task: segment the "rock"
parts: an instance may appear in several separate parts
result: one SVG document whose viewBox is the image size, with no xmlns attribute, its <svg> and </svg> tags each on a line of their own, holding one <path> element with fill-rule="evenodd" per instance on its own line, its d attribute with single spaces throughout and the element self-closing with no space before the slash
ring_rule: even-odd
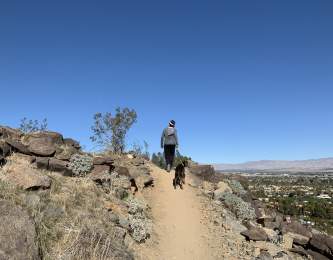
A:
<svg viewBox="0 0 333 260">
<path fill-rule="evenodd" d="M 288 232 L 302 235 L 303 236 L 310 238 L 312 237 L 312 234 L 310 230 L 300 223 L 295 221 L 292 222 L 288 224 L 287 222 L 283 222 L 281 226 L 282 232 L 284 234 L 288 233 Z"/>
<path fill-rule="evenodd" d="M 38 246 L 37 237 L 34 221 L 30 218 L 27 212 L 18 206 L 15 205 L 8 201 L 0 200 L 0 228 L 1 232 L 0 239 L 0 259 L 11 259 L 15 260 L 24 259 L 31 259 L 36 260 L 41 259 Z"/>
<path fill-rule="evenodd" d="M 68 162 L 67 162 L 53 158 L 52 157 L 49 161 L 49 163 L 48 170 L 58 172 L 65 176 L 71 176 L 73 175 L 72 171 L 68 168 Z"/>
<path fill-rule="evenodd" d="M 28 146 L 28 150 L 33 154 L 37 155 L 38 156 L 52 156 L 55 154 L 56 150 L 54 144 L 51 142 L 46 138 L 41 138 L 37 139 L 33 139 L 29 142 Z"/>
<path fill-rule="evenodd" d="M 134 159 L 135 158 L 133 154 L 128 154 L 126 155 L 128 159 Z"/>
<path fill-rule="evenodd" d="M 30 164 L 34 163 L 36 161 L 36 157 L 34 156 L 27 155 L 18 153 L 16 153 L 16 156 L 21 160 L 23 160 L 29 163 Z"/>
<path fill-rule="evenodd" d="M 128 230 L 130 229 L 130 224 L 127 218 L 123 217 L 124 216 L 119 216 L 119 225 L 124 228 Z"/>
<path fill-rule="evenodd" d="M 283 235 L 282 247 L 285 249 L 291 249 L 293 246 L 293 238 L 288 234 L 290 233 Z"/>
<path fill-rule="evenodd" d="M 52 205 L 53 204 L 48 204 L 46 208 L 43 213 L 45 218 L 52 219 L 57 219 L 63 216 L 64 216 L 65 212 L 64 209 L 58 206 Z"/>
<path fill-rule="evenodd" d="M 314 234 L 312 238 L 310 239 L 309 244 L 310 248 L 314 251 L 318 252 L 324 255 L 329 258 L 333 259 L 333 238 L 327 235 L 321 234 Z"/>
<path fill-rule="evenodd" d="M 193 174 L 203 177 L 211 175 L 214 175 L 215 173 L 214 167 L 211 165 L 194 165 L 189 168 L 190 172 Z"/>
<path fill-rule="evenodd" d="M 290 252 L 298 254 L 305 257 L 308 257 L 309 254 L 308 253 L 303 247 L 297 246 L 295 247 L 294 247 L 288 250 L 290 251 Z"/>
<path fill-rule="evenodd" d="M 36 165 L 38 169 L 42 169 L 47 170 L 49 167 L 49 158 L 45 157 L 36 157 Z"/>
<path fill-rule="evenodd" d="M 27 147 L 27 146 L 23 144 L 19 141 L 10 139 L 7 139 L 6 142 L 12 149 L 10 149 L 16 152 L 19 152 L 24 154 L 31 155 L 31 153 Z"/>
<path fill-rule="evenodd" d="M 110 171 L 110 166 L 106 165 L 94 165 L 93 169 L 91 173 L 91 175 L 94 175 L 102 173 L 108 173 L 109 175 Z"/>
<path fill-rule="evenodd" d="M 266 233 L 268 237 L 269 241 L 273 242 L 278 240 L 278 236 L 277 232 L 271 229 L 267 228 L 263 228 L 263 229 Z"/>
<path fill-rule="evenodd" d="M 266 233 L 263 229 L 259 228 L 251 228 L 251 229 L 241 232 L 241 235 L 245 236 L 247 240 L 260 241 L 264 241 L 268 240 L 268 237 Z"/>
<path fill-rule="evenodd" d="M 7 156 L 10 154 L 10 150 L 11 150 L 9 145 L 4 141 L 0 141 L 0 156 L 6 157 Z"/>
<path fill-rule="evenodd" d="M 24 133 L 19 130 L 4 126 L 0 126 L 0 138 L 8 139 L 12 139 L 19 140 L 23 134 Z"/>
<path fill-rule="evenodd" d="M 110 182 L 111 178 L 110 171 L 110 166 L 104 165 L 94 165 L 94 167 L 91 173 L 88 175 L 90 179 L 91 179 L 96 182 L 100 184 L 102 184 L 106 182 Z"/>
<path fill-rule="evenodd" d="M 46 189 L 50 187 L 51 185 L 51 180 L 48 176 L 44 175 L 37 171 L 31 168 L 23 166 L 18 164 L 13 167 L 9 168 L 6 172 L 5 174 L 1 175 L 1 179 L 15 185 L 27 190 L 31 190 L 40 189 L 38 188 Z"/>
<path fill-rule="evenodd" d="M 309 238 L 305 236 L 299 234 L 288 232 L 287 235 L 289 235 L 293 240 L 294 244 L 304 246 L 308 244 L 309 240 Z"/>
<path fill-rule="evenodd" d="M 116 166 L 115 168 L 115 172 L 116 172 L 120 175 L 126 176 L 127 177 L 131 177 L 131 176 L 127 167 L 120 166 Z"/>
<path fill-rule="evenodd" d="M 232 190 L 228 184 L 226 182 L 220 181 L 219 183 L 218 181 L 217 187 L 218 189 L 222 189 L 226 192 L 232 192 Z"/>
<path fill-rule="evenodd" d="M 1 156 L 0 157 L 0 166 L 4 165 L 6 162 L 6 161 L 5 157 Z"/>
<path fill-rule="evenodd" d="M 79 143 L 79 142 L 71 138 L 64 138 L 63 141 L 66 146 L 74 147 L 75 149 L 80 150 L 81 148 L 80 144 Z"/>
<path fill-rule="evenodd" d="M 110 211 L 108 218 L 109 216 L 109 221 L 115 224 L 119 224 L 119 217 L 115 214 L 111 212 Z"/>
<path fill-rule="evenodd" d="M 140 176 L 136 178 L 135 179 L 135 180 L 137 187 L 142 189 L 153 185 L 154 180 L 151 176 L 147 175 L 143 175 L 141 176 Z"/>
<path fill-rule="evenodd" d="M 333 258 L 329 258 L 317 252 L 311 250 L 307 250 L 308 255 L 310 255 L 313 259 L 314 260 L 329 260 Z"/>
<path fill-rule="evenodd" d="M 40 201 L 40 196 L 34 193 L 27 193 L 25 197 L 24 196 L 24 201 L 26 205 L 29 209 L 37 209 L 38 206 L 41 200 Z"/>
<path fill-rule="evenodd" d="M 124 188 L 120 187 L 116 187 L 115 189 L 114 187 L 114 194 L 116 197 L 117 198 L 121 200 L 122 200 L 127 197 L 128 197 L 128 193 Z"/>
<path fill-rule="evenodd" d="M 214 199 L 219 200 L 221 200 L 222 199 L 222 195 L 226 192 L 232 193 L 232 191 L 228 184 L 223 182 L 219 182 L 218 185 L 218 189 L 214 191 Z"/>
<path fill-rule="evenodd" d="M 93 164 L 96 165 L 107 165 L 112 166 L 114 163 L 114 158 L 110 157 L 94 157 L 93 160 Z"/>
<path fill-rule="evenodd" d="M 265 251 L 261 251 L 258 257 L 254 258 L 257 260 L 273 260 L 273 258 L 269 252 Z"/>
<path fill-rule="evenodd" d="M 76 148 L 75 148 L 71 146 L 66 146 L 62 147 L 57 147 L 56 150 L 55 158 L 60 160 L 64 160 L 69 161 L 72 156 L 73 155 L 79 152 L 78 151 Z"/>
<path fill-rule="evenodd" d="M 214 195 L 214 187 L 213 183 L 207 181 L 203 181 L 202 184 L 202 186 L 203 192 L 211 197 L 215 196 Z"/>
<path fill-rule="evenodd" d="M 43 131 L 39 132 L 35 132 L 26 134 L 23 138 L 23 141 L 28 144 L 32 142 L 31 141 L 38 139 L 42 139 L 46 140 L 51 143 L 55 145 L 61 145 L 64 143 L 62 135 L 56 132 L 46 131 Z"/>
</svg>

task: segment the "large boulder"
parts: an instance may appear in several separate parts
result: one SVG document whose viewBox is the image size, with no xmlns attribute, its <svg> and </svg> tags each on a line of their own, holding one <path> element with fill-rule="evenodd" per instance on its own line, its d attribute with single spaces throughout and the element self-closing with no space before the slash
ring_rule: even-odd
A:
<svg viewBox="0 0 333 260">
<path fill-rule="evenodd" d="M 8 127 L 4 126 L 0 126 L 0 138 L 7 139 L 14 139 L 19 140 L 23 134 L 23 132 L 17 129 L 15 129 Z"/>
<path fill-rule="evenodd" d="M 120 175 L 126 176 L 127 177 L 132 178 L 127 167 L 123 166 L 116 166 L 114 170 L 116 172 Z"/>
<path fill-rule="evenodd" d="M 38 188 L 46 189 L 50 187 L 51 185 L 51 180 L 48 176 L 44 175 L 37 171 L 31 168 L 19 164 L 14 167 L 9 167 L 7 171 L 1 175 L 0 174 L 0 179 L 27 190 L 31 190 L 40 189 Z"/>
<path fill-rule="evenodd" d="M 65 161 L 60 160 L 55 158 L 50 158 L 48 164 L 48 170 L 58 172 L 65 176 L 72 176 L 73 174 L 71 170 L 69 168 L 69 163 Z"/>
<path fill-rule="evenodd" d="M 12 139 L 6 139 L 6 143 L 11 147 L 11 150 L 17 152 L 29 155 L 31 155 L 31 153 L 26 145 L 22 144 L 20 141 Z"/>
<path fill-rule="evenodd" d="M 97 174 L 104 173 L 108 173 L 109 175 L 110 171 L 110 166 L 106 165 L 94 165 L 93 170 L 91 172 L 92 175 Z"/>
<path fill-rule="evenodd" d="M 93 164 L 96 165 L 107 165 L 111 166 L 113 165 L 115 160 L 114 159 L 113 157 L 107 156 L 97 156 L 99 157 L 94 157 L 93 160 Z"/>
<path fill-rule="evenodd" d="M 7 259 L 16 260 L 26 259 L 29 260 L 36 260 L 41 259 L 38 246 L 36 229 L 35 228 L 34 221 L 31 219 L 26 211 L 8 201 L 0 200 L 0 259 L 7 260 Z"/>
<path fill-rule="evenodd" d="M 309 241 L 309 237 L 304 236 L 299 234 L 293 233 L 286 233 L 293 239 L 293 243 L 297 245 L 304 246 L 306 246 L 307 245 Z"/>
<path fill-rule="evenodd" d="M 268 236 L 265 231 L 261 228 L 252 228 L 245 231 L 241 232 L 241 236 L 242 234 L 247 240 L 258 241 L 264 241 L 268 240 Z"/>
<path fill-rule="evenodd" d="M 23 138 L 23 141 L 28 144 L 33 140 L 38 139 L 43 139 L 53 144 L 60 145 L 64 144 L 63 137 L 60 133 L 48 131 L 42 131 L 40 132 L 35 132 L 26 134 Z"/>
<path fill-rule="evenodd" d="M 37 157 L 36 160 L 36 165 L 38 169 L 41 169 L 48 170 L 49 166 L 49 158 L 45 157 Z"/>
<path fill-rule="evenodd" d="M 64 138 L 63 141 L 66 146 L 69 146 L 74 148 L 78 150 L 82 149 L 81 148 L 80 143 L 77 141 L 71 138 Z"/>
<path fill-rule="evenodd" d="M 313 260 L 332 260 L 332 258 L 329 258 L 319 253 L 312 250 L 307 250 L 308 255 L 310 255 L 311 256 Z"/>
<path fill-rule="evenodd" d="M 10 150 L 11 150 L 9 145 L 4 141 L 0 141 L 0 156 L 6 157 L 7 156 L 10 154 Z"/>
<path fill-rule="evenodd" d="M 314 234 L 312 238 L 310 240 L 309 244 L 313 251 L 319 252 L 320 253 L 331 259 L 333 259 L 333 238 L 327 235 L 321 234 Z"/>
<path fill-rule="evenodd" d="M 29 151 L 33 154 L 40 156 L 53 156 L 55 153 L 56 149 L 54 144 L 47 138 L 40 138 L 36 139 L 33 139 L 29 142 L 28 147 Z"/>
<path fill-rule="evenodd" d="M 78 149 L 74 148 L 76 147 L 65 145 L 67 146 L 57 147 L 56 150 L 55 158 L 61 160 L 69 161 L 72 156 L 77 153 L 78 153 Z"/>
<path fill-rule="evenodd" d="M 285 222 L 284 221 L 281 225 L 281 230 L 283 234 L 285 234 L 289 232 L 292 233 L 299 234 L 306 237 L 311 238 L 312 236 L 311 230 L 300 223 L 296 221 L 292 221 L 291 223 Z"/>
</svg>

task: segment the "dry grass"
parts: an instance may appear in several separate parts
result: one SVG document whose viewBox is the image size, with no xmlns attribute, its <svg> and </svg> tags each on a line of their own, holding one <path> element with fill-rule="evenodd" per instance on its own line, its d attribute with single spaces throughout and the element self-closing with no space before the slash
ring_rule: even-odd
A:
<svg viewBox="0 0 333 260">
<path fill-rule="evenodd" d="M 38 191 L 25 191 L 0 180 L 0 199 L 9 200 L 26 208 L 34 219 L 36 226 L 41 253 L 43 259 L 132 259 L 131 255 L 125 247 L 123 241 L 123 237 L 119 237 L 119 228 L 114 225 L 109 219 L 108 210 L 105 206 L 106 204 L 110 205 L 114 199 L 111 195 L 106 193 L 91 180 L 87 178 L 74 178 L 64 177 L 58 174 L 46 171 L 37 170 L 53 179 L 50 190 Z M 4 174 L 18 165 L 28 167 L 34 167 L 25 159 L 16 155 L 13 155 L 8 158 L 8 163 L 0 170 L 0 174 Z"/>
</svg>

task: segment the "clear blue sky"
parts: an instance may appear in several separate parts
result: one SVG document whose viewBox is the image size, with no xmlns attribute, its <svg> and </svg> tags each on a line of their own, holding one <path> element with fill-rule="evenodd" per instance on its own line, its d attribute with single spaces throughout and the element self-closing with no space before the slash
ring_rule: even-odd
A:
<svg viewBox="0 0 333 260">
<path fill-rule="evenodd" d="M 92 146 L 89 140 L 92 117 L 95 112 L 113 111 L 116 106 L 126 106 L 137 109 L 138 122 L 129 133 L 128 143 L 145 140 L 149 143 L 151 151 L 159 151 L 159 140 L 162 129 L 171 118 L 176 120 L 180 138 L 180 151 L 201 162 L 238 162 L 261 159 L 301 159 L 333 156 L 333 0 L 309 1 L 305 0 L 217 1 L 62 1 L 19 1 L 11 0 L 0 2 L 0 93 L 1 97 L 0 124 L 17 126 L 22 117 L 37 119 L 48 118 L 50 128 L 77 139 L 88 148 Z"/>
</svg>

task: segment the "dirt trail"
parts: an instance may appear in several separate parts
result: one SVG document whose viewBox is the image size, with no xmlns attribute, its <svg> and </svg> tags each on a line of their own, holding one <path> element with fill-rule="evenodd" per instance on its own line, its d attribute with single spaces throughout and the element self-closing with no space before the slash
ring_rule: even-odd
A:
<svg viewBox="0 0 333 260">
<path fill-rule="evenodd" d="M 152 175 L 155 181 L 155 187 L 149 192 L 148 196 L 149 204 L 151 205 L 155 231 L 153 239 L 157 242 L 151 252 L 153 256 L 145 256 L 150 259 L 186 260 L 203 259 L 216 259 L 211 254 L 210 246 L 208 244 L 209 231 L 203 220 L 203 216 L 201 210 L 202 206 L 196 190 L 186 184 L 183 190 L 179 189 L 175 190 L 172 185 L 172 181 L 174 173 L 169 173 L 156 167 L 152 167 Z"/>
</svg>

